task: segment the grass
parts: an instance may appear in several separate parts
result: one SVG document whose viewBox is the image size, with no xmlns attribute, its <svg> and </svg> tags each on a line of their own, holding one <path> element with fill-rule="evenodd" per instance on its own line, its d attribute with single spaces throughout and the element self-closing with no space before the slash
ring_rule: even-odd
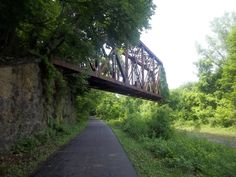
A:
<svg viewBox="0 0 236 177">
<path fill-rule="evenodd" d="M 164 176 L 185 177 L 201 176 L 218 177 L 236 177 L 236 150 L 232 148 L 226 147 L 218 144 L 214 144 L 203 139 L 188 136 L 184 133 L 180 132 L 175 132 L 173 136 L 169 139 L 165 140 L 158 138 L 152 139 L 143 137 L 138 139 L 134 139 L 129 135 L 124 132 L 119 127 L 117 123 L 116 126 L 112 126 L 114 132 L 120 141 L 128 155 L 130 159 L 134 165 L 140 177 L 160 177 Z"/>
<path fill-rule="evenodd" d="M 217 127 L 212 127 L 208 125 L 201 125 L 197 127 L 192 126 L 184 124 L 185 125 L 177 124 L 173 127 L 180 131 L 183 131 L 187 133 L 188 135 L 193 136 L 200 138 L 204 138 L 210 141 L 226 145 L 227 146 L 233 147 L 236 148 L 236 128 L 234 127 L 227 128 Z"/>
<path fill-rule="evenodd" d="M 236 139 L 236 127 L 222 128 L 224 127 L 212 127 L 209 125 L 201 125 L 197 126 L 189 125 L 181 123 L 176 123 L 174 126 L 174 128 L 182 130 L 191 131 L 199 132 L 203 133 L 207 133 L 217 135 L 231 137 L 235 137 Z"/>
<path fill-rule="evenodd" d="M 43 131 L 36 135 L 26 139 L 23 139 L 16 144 L 11 150 L 10 152 L 4 154 L 0 154 L 0 176 L 5 177 L 21 177 L 28 176 L 35 170 L 39 167 L 41 163 L 45 161 L 45 160 L 62 146 L 67 143 L 87 126 L 87 121 L 85 121 L 72 125 L 65 125 L 56 129 L 48 129 Z"/>
<path fill-rule="evenodd" d="M 123 146 L 139 175 L 141 177 L 186 177 L 190 175 L 189 173 L 182 172 L 181 170 L 172 168 L 167 168 L 165 164 L 164 164 L 148 150 L 146 149 L 144 144 L 138 141 L 137 141 L 130 137 L 125 133 L 121 130 L 117 128 L 113 128 L 113 131 L 116 135 L 120 142 Z"/>
</svg>

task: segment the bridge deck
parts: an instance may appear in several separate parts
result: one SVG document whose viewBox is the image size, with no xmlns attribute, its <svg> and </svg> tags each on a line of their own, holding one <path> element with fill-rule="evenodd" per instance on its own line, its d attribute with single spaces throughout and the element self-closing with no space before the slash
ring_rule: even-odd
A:
<svg viewBox="0 0 236 177">
<path fill-rule="evenodd" d="M 162 98 L 160 96 L 150 92 L 143 91 L 143 90 L 131 85 L 127 85 L 122 82 L 115 80 L 114 79 L 101 76 L 98 76 L 93 73 L 90 73 L 88 74 L 89 78 L 88 77 L 89 86 L 92 88 L 98 89 L 110 92 L 117 93 L 125 95 L 131 96 L 148 100 L 157 101 L 158 101 Z M 56 66 L 63 69 L 63 70 L 68 72 L 71 73 L 83 73 L 83 72 L 80 67 L 60 60 L 54 60 L 53 63 Z"/>
</svg>

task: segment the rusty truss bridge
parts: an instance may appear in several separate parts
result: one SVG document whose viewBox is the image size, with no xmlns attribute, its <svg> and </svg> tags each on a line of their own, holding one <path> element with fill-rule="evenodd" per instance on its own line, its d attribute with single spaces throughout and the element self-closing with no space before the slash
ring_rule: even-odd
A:
<svg viewBox="0 0 236 177">
<path fill-rule="evenodd" d="M 105 44 L 101 50 L 102 54 L 100 58 L 95 60 L 77 65 L 72 64 L 61 60 L 55 59 L 53 62 L 54 65 L 61 68 L 65 71 L 69 71 L 71 73 L 86 73 L 88 76 L 89 86 L 93 88 L 107 91 L 131 96 L 137 97 L 149 100 L 157 101 L 161 99 L 161 95 L 160 90 L 161 84 L 160 80 L 161 76 L 161 69 L 163 66 L 162 62 L 158 59 L 146 45 L 140 41 L 138 45 L 124 50 L 108 47 Z"/>
</svg>

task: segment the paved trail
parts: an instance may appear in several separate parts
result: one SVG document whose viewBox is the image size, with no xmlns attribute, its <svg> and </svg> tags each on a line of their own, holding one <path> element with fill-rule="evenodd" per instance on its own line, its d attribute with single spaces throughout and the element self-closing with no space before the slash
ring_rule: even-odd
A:
<svg viewBox="0 0 236 177">
<path fill-rule="evenodd" d="M 120 144 L 113 133 L 109 127 L 105 125 L 106 124 L 99 120 L 93 120 L 91 119 L 88 124 L 88 127 L 78 136 L 74 139 L 45 163 L 32 177 L 138 177 L 132 165 L 128 159 Z"/>
</svg>

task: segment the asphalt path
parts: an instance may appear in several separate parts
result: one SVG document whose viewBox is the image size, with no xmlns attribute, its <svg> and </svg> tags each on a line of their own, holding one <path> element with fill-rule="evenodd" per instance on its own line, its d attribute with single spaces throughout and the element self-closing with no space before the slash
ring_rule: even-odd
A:
<svg viewBox="0 0 236 177">
<path fill-rule="evenodd" d="M 33 174 L 32 177 L 138 177 L 132 165 L 122 147 L 110 128 L 102 121 L 94 119 L 90 119 L 87 127 L 84 131 L 65 146 L 43 164 L 40 169 Z"/>
</svg>

